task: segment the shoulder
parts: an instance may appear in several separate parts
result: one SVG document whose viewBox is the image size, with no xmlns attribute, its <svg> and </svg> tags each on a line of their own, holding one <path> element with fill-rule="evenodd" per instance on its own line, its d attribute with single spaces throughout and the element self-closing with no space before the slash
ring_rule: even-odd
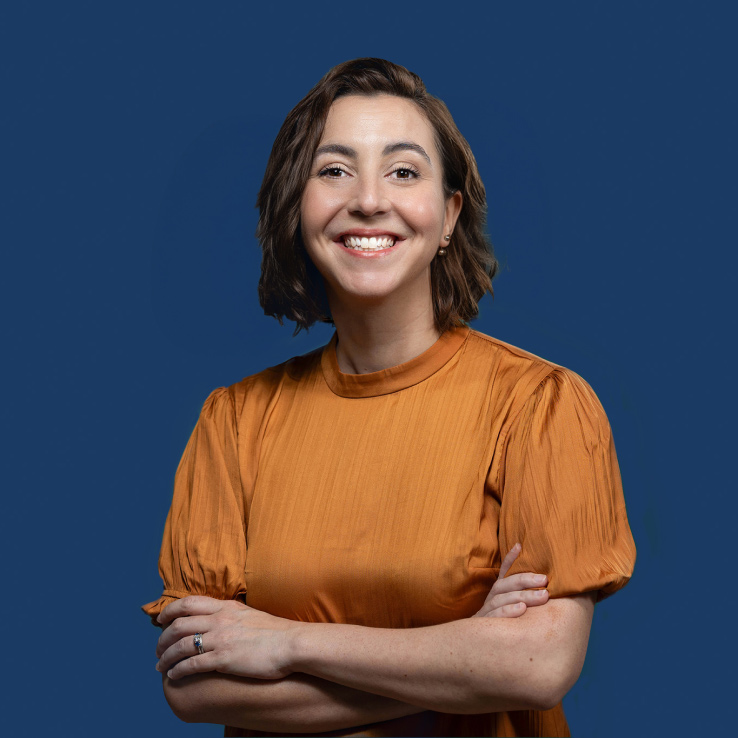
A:
<svg viewBox="0 0 738 738">
<path fill-rule="evenodd" d="M 293 357 L 281 363 L 245 377 L 232 385 L 215 389 L 206 400 L 203 410 L 211 412 L 231 412 L 237 420 L 246 414 L 253 417 L 266 412 L 272 403 L 276 401 L 283 390 L 286 382 L 300 381 L 319 369 L 323 346 L 302 355 Z"/>
<path fill-rule="evenodd" d="M 534 413 L 573 413 L 582 418 L 589 418 L 593 426 L 608 426 L 604 412 L 595 392 L 587 382 L 574 371 L 515 346 L 472 329 L 468 337 L 465 361 L 485 368 L 493 380 L 491 386 L 496 387 L 498 392 L 507 396 L 508 408 L 507 418 L 511 423 L 517 416 Z"/>
<path fill-rule="evenodd" d="M 472 329 L 469 334 L 459 361 L 465 368 L 465 372 L 478 377 L 487 385 L 494 404 L 500 404 L 499 411 L 504 406 L 505 410 L 504 414 L 508 416 L 516 414 L 522 405 L 551 374 L 564 369 L 553 363 L 520 348 Z"/>
<path fill-rule="evenodd" d="M 527 373 L 532 373 L 544 375 L 562 367 L 539 356 L 496 338 L 472 329 L 467 340 L 468 351 L 475 355 L 480 357 L 484 356 L 487 360 L 493 362 L 500 368 L 516 370 L 522 374 Z"/>
</svg>

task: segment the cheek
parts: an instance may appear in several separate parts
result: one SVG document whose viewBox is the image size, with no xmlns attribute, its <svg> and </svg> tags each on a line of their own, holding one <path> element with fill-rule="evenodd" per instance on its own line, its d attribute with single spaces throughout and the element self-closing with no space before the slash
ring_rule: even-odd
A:
<svg viewBox="0 0 738 738">
<path fill-rule="evenodd" d="M 301 203 L 301 218 L 303 234 L 314 234 L 323 231 L 342 206 L 338 197 L 318 186 L 312 186 L 310 182 L 304 191 Z"/>
<path fill-rule="evenodd" d="M 314 201 L 315 199 L 308 187 L 303 194 L 300 211 L 301 225 L 302 232 L 304 237 L 314 229 L 314 223 L 316 219 L 316 209 Z"/>
<path fill-rule="evenodd" d="M 445 205 L 442 200 L 432 199 L 407 201 L 402 211 L 406 220 L 412 225 L 413 229 L 417 231 L 430 232 L 440 231 L 442 229 L 445 216 Z"/>
</svg>

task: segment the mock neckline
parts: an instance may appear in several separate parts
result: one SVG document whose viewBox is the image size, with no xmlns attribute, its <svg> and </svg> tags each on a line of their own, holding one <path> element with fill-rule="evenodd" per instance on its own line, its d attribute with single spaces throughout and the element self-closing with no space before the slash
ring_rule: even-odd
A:
<svg viewBox="0 0 738 738">
<path fill-rule="evenodd" d="M 321 358 L 321 366 L 324 377 L 330 389 L 339 396 L 352 398 L 371 397 L 393 393 L 424 381 L 444 366 L 463 345 L 471 330 L 469 326 L 465 325 L 450 329 L 442 334 L 433 345 L 424 352 L 407 362 L 375 372 L 363 374 L 348 374 L 340 371 L 336 355 L 337 333 L 334 333 L 329 343 L 324 347 Z"/>
</svg>

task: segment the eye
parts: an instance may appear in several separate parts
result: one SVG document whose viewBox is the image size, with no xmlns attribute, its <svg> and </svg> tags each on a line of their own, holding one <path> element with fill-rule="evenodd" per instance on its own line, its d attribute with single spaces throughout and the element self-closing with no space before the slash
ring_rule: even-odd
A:
<svg viewBox="0 0 738 738">
<path fill-rule="evenodd" d="M 337 178 L 341 178 L 348 174 L 341 166 L 333 164 L 322 168 L 319 173 L 318 177 Z"/>
<path fill-rule="evenodd" d="M 408 180 L 415 179 L 420 176 L 419 171 L 413 167 L 408 165 L 401 165 L 392 170 L 391 175 L 394 175 L 394 178 L 400 180 Z"/>
</svg>

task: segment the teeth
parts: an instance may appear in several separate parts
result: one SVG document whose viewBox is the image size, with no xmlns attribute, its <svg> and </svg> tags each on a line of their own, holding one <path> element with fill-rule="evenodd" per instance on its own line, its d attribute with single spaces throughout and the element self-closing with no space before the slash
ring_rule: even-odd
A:
<svg viewBox="0 0 738 738">
<path fill-rule="evenodd" d="M 388 236 L 373 237 L 369 238 L 364 237 L 362 238 L 354 236 L 345 236 L 343 240 L 346 247 L 350 249 L 371 251 L 391 248 L 395 243 L 394 237 Z"/>
</svg>

